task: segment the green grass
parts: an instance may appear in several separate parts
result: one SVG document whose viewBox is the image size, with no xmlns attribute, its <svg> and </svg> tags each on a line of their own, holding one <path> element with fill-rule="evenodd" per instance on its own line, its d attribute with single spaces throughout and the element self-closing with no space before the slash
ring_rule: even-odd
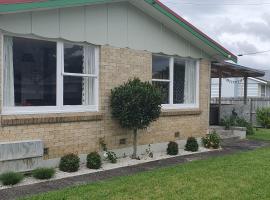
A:
<svg viewBox="0 0 270 200">
<path fill-rule="evenodd" d="M 270 148 L 264 148 L 258 150 L 227 156 L 198 161 L 172 167 L 155 170 L 148 172 L 140 173 L 135 175 L 122 177 L 87 185 L 74 187 L 29 198 L 27 200 L 82 200 L 102 200 L 106 199 L 115 200 L 137 200 L 142 200 L 146 199 L 155 200 L 169 200 L 173 199 L 190 200 L 212 200 L 228 199 L 247 200 L 251 199 L 258 200 L 269 199 L 270 195 Z"/>
<path fill-rule="evenodd" d="M 270 129 L 257 129 L 256 131 L 255 129 L 255 134 L 253 135 L 248 136 L 249 139 L 262 140 L 266 141 L 270 141 Z"/>
</svg>

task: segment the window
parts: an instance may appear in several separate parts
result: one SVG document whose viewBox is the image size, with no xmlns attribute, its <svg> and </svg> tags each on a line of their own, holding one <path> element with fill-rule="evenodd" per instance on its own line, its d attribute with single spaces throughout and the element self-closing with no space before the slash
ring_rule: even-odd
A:
<svg viewBox="0 0 270 200">
<path fill-rule="evenodd" d="M 266 86 L 265 85 L 261 85 L 261 97 L 266 97 Z"/>
<path fill-rule="evenodd" d="M 48 41 L 16 37 L 4 36 L 4 102 L 3 100 L 4 107 L 3 112 L 17 112 L 27 113 L 36 112 L 75 111 L 96 111 L 98 99 L 97 89 L 98 85 L 98 48 L 91 45 L 82 44 L 84 45 L 68 43 Z"/>
<path fill-rule="evenodd" d="M 163 103 L 164 108 L 177 108 L 194 107 L 198 107 L 198 70 L 197 61 L 192 59 L 186 59 L 175 57 L 162 56 L 158 55 L 154 55 L 153 57 L 152 76 L 152 80 L 153 84 L 160 88 L 163 94 Z"/>
</svg>

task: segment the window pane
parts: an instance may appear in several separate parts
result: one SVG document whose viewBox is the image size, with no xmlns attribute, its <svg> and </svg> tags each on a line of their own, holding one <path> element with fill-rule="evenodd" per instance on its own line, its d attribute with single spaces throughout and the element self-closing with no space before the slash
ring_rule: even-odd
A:
<svg viewBox="0 0 270 200">
<path fill-rule="evenodd" d="M 56 106 L 56 43 L 46 41 L 29 39 L 13 37 L 13 40 L 10 41 L 13 42 L 13 59 L 14 81 L 10 76 L 8 82 L 14 82 L 14 96 L 15 106 Z M 12 52 L 4 52 L 7 54 L 12 54 Z"/>
<path fill-rule="evenodd" d="M 169 104 L 169 87 L 170 83 L 168 82 L 159 82 L 153 81 L 153 85 L 160 89 L 163 95 L 163 104 Z"/>
<path fill-rule="evenodd" d="M 82 77 L 64 76 L 64 105 L 93 105 L 95 104 L 94 93 L 94 88 L 95 80 L 92 78 Z"/>
<path fill-rule="evenodd" d="M 154 79 L 164 79 L 169 80 L 169 67 L 170 59 L 167 57 L 163 56 L 153 56 L 152 77 Z"/>
<path fill-rule="evenodd" d="M 174 62 L 174 76 L 173 93 L 173 103 L 176 104 L 182 104 L 184 103 L 185 87 L 185 60 L 177 59 L 175 59 Z"/>
<path fill-rule="evenodd" d="M 83 70 L 83 54 L 84 50 L 83 46 L 71 44 L 64 43 L 64 71 L 67 73 L 84 73 Z"/>
</svg>

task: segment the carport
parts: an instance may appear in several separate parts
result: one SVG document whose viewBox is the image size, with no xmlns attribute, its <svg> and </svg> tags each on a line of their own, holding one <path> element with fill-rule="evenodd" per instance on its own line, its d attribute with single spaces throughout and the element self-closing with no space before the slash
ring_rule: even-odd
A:
<svg viewBox="0 0 270 200">
<path fill-rule="evenodd" d="M 231 63 L 227 62 L 214 62 L 212 63 L 211 74 L 211 78 L 218 78 L 219 80 L 219 87 L 218 106 L 218 122 L 220 122 L 220 112 L 221 108 L 222 92 L 222 79 L 225 78 L 243 78 L 244 82 L 244 104 L 247 104 L 247 95 L 248 77 L 252 77 L 254 78 L 259 77 L 263 77 L 265 74 L 265 72 L 251 68 Z"/>
</svg>

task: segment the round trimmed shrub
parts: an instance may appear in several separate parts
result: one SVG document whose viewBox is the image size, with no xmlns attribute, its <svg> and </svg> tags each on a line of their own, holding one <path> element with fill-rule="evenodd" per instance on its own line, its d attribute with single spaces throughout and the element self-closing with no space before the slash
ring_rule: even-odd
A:
<svg viewBox="0 0 270 200">
<path fill-rule="evenodd" d="M 215 131 L 211 133 L 206 136 L 207 137 L 202 138 L 202 142 L 205 148 L 209 148 L 218 149 L 220 146 L 220 136 L 215 132 L 217 131 Z"/>
<path fill-rule="evenodd" d="M 68 172 L 74 172 L 78 171 L 80 164 L 80 157 L 79 159 L 78 155 L 73 154 L 69 154 L 64 156 L 63 156 L 60 161 L 59 168 L 61 171 Z"/>
<path fill-rule="evenodd" d="M 178 155 L 179 150 L 178 145 L 178 143 L 174 142 L 170 141 L 172 142 L 169 142 L 167 149 L 167 154 L 170 155 Z"/>
<path fill-rule="evenodd" d="M 185 149 L 186 151 L 197 152 L 199 148 L 198 142 L 197 142 L 196 138 L 192 137 L 189 137 L 187 140 L 187 142 L 185 146 Z"/>
<path fill-rule="evenodd" d="M 33 177 L 37 179 L 43 180 L 50 179 L 55 175 L 55 169 L 53 168 L 39 168 L 35 169 L 32 173 Z"/>
<path fill-rule="evenodd" d="M 3 185 L 15 185 L 21 182 L 24 178 L 23 174 L 14 172 L 7 172 L 0 175 L 0 181 L 1 181 Z"/>
<path fill-rule="evenodd" d="M 93 152 L 87 155 L 87 168 L 92 169 L 98 169 L 100 168 L 102 164 L 101 157 L 97 152 Z"/>
</svg>

